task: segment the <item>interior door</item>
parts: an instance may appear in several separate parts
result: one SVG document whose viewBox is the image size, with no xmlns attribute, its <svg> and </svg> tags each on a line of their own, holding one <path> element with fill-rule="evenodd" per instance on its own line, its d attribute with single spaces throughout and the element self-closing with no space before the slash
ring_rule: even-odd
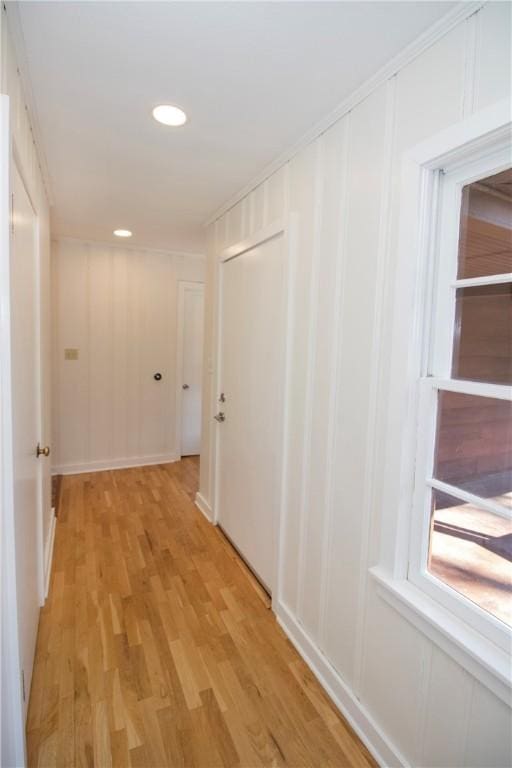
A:
<svg viewBox="0 0 512 768">
<path fill-rule="evenodd" d="M 12 186 L 12 230 L 10 267 L 11 279 L 10 303 L 11 307 L 11 367 L 12 389 L 13 469 L 13 490 L 16 590 L 19 653 L 25 693 L 24 710 L 26 715 L 32 673 L 42 589 L 41 578 L 41 469 L 36 450 L 40 429 L 39 295 L 39 269 L 37 245 L 37 218 L 18 170 L 13 163 Z"/>
<path fill-rule="evenodd" d="M 204 305 L 204 289 L 202 284 L 183 284 L 182 303 L 182 351 L 181 436 L 181 456 L 196 455 L 200 454 L 201 426 L 201 401 L 202 379 L 203 339 Z"/>
<path fill-rule="evenodd" d="M 218 409 L 218 487 L 217 504 L 219 524 L 268 590 L 273 590 L 280 489 L 282 415 L 282 397 L 284 370 L 284 242 L 281 235 L 221 264 L 220 387 Z"/>
</svg>

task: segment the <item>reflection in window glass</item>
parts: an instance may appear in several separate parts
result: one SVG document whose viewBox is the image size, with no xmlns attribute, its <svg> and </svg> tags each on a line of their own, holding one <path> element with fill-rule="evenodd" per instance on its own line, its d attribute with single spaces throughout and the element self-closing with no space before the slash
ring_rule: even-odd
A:
<svg viewBox="0 0 512 768">
<path fill-rule="evenodd" d="M 491 499 L 505 507 L 512 508 L 512 404 L 506 400 L 442 391 L 439 395 L 436 446 L 434 468 L 434 477 L 485 499 Z"/>
<path fill-rule="evenodd" d="M 512 625 L 512 522 L 445 494 L 433 490 L 431 531 L 428 569 L 430 573 L 508 625 Z"/>
<path fill-rule="evenodd" d="M 503 384 L 512 384 L 512 283 L 470 287 L 457 290 L 456 303 L 456 318 L 452 375 L 456 378 Z"/>
<path fill-rule="evenodd" d="M 500 173 L 468 185 L 463 189 L 460 228 L 458 278 L 467 278 L 512 272 L 512 168 Z"/>
</svg>

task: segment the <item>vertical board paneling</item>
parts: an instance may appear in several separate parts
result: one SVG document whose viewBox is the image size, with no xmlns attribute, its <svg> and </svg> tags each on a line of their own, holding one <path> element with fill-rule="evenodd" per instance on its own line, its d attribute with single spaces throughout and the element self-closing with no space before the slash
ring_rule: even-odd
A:
<svg viewBox="0 0 512 768">
<path fill-rule="evenodd" d="M 312 144 L 290 163 L 290 212 L 297 215 L 297 250 L 293 257 L 295 261 L 294 277 L 295 283 L 290 289 L 293 293 L 295 306 L 301 308 L 294 320 L 292 336 L 288 341 L 290 348 L 290 379 L 289 396 L 290 427 L 288 435 L 288 475 L 285 479 L 288 491 L 286 517 L 288 526 L 282 552 L 284 560 L 282 595 L 284 602 L 295 612 L 297 605 L 299 550 L 302 519 L 299 511 L 303 508 L 302 491 L 304 474 L 309 470 L 304 464 L 304 450 L 305 408 L 309 359 L 308 354 L 308 342 L 310 321 L 311 273 L 314 242 L 314 222 L 311 214 L 314 208 L 314 183 L 317 154 L 317 146 Z"/>
<path fill-rule="evenodd" d="M 177 279 L 203 281 L 205 264 L 201 257 L 185 257 L 169 254 L 73 241 L 61 241 L 54 244 L 54 301 L 56 305 L 54 407 L 56 431 L 56 467 L 63 471 L 93 468 L 97 466 L 173 459 L 179 450 L 175 443 L 175 385 L 176 387 Z M 79 349 L 79 360 L 64 360 L 65 347 Z M 163 375 L 159 383 L 153 377 L 157 371 Z"/>
<path fill-rule="evenodd" d="M 340 229 L 340 199 L 343 182 L 341 173 L 344 160 L 345 121 L 341 121 L 318 140 L 321 145 L 318 192 L 320 199 L 322 215 L 317 225 L 315 256 L 318 272 L 315 300 L 316 318 L 314 357 L 310 362 L 311 382 L 311 406 L 314 411 L 311 427 L 309 454 L 309 483 L 307 496 L 304 500 L 306 517 L 305 521 L 301 581 L 302 585 L 301 620 L 310 633 L 316 636 L 319 630 L 320 614 L 322 606 L 321 591 L 327 565 L 323 557 L 324 539 L 324 522 L 326 513 L 329 467 L 332 456 L 328 456 L 331 415 L 329 411 L 334 363 L 336 356 L 334 347 L 336 323 L 336 295 L 338 287 L 338 275 L 341 264 L 339 251 Z"/>
<path fill-rule="evenodd" d="M 407 622 L 376 594 L 374 582 L 369 582 L 366 598 L 368 602 L 367 613 L 367 650 L 362 680 L 362 700 L 375 717 L 384 732 L 389 734 L 399 751 L 409 759 L 412 765 L 417 765 L 417 737 L 422 710 L 422 699 L 426 693 L 423 684 L 425 660 L 429 643 L 423 635 Z"/>
<path fill-rule="evenodd" d="M 292 267 L 288 288 L 293 300 L 289 334 L 290 376 L 288 397 L 287 472 L 284 480 L 286 505 L 281 551 L 281 593 L 277 596 L 311 644 L 334 669 L 392 744 L 395 753 L 420 766 L 505 766 L 511 761 L 507 727 L 510 710 L 383 601 L 367 574 L 378 550 L 380 532 L 386 530 L 387 510 L 382 508 L 382 495 L 398 499 L 402 489 L 394 485 L 401 456 L 384 454 L 388 432 L 400 424 L 403 410 L 403 361 L 394 356 L 395 345 L 408 330 L 395 314 L 401 165 L 406 150 L 475 111 L 510 94 L 510 4 L 490 3 L 473 16 L 457 24 L 335 124 L 247 196 L 244 208 L 238 203 L 211 226 L 210 272 L 211 322 L 216 322 L 216 260 L 221 249 L 283 215 L 285 208 L 294 216 Z M 201 467 L 201 489 L 211 503 L 214 478 Z M 212 469 L 215 458 L 212 450 L 208 467 Z M 215 443 L 209 430 L 208 449 Z M 347 149 L 347 169 L 342 160 Z"/>
<path fill-rule="evenodd" d="M 350 123 L 348 173 L 346 195 L 348 210 L 345 219 L 347 229 L 343 257 L 346 263 L 343 273 L 344 297 L 338 320 L 341 326 L 340 353 L 338 376 L 337 409 L 331 416 L 334 420 L 337 441 L 333 458 L 336 469 L 333 490 L 331 524 L 328 536 L 333 545 L 330 549 L 327 566 L 330 573 L 325 612 L 332 618 L 324 632 L 325 648 L 337 669 L 349 683 L 353 684 L 356 623 L 354 619 L 362 608 L 363 595 L 359 594 L 359 564 L 363 535 L 361 510 L 364 493 L 367 423 L 369 406 L 371 358 L 373 335 L 373 317 L 368 308 L 374 306 L 376 285 L 376 255 L 379 247 L 381 191 L 380 180 L 384 163 L 385 135 L 381 127 L 385 122 L 386 106 L 386 88 L 381 88 L 352 113 Z"/>
<path fill-rule="evenodd" d="M 89 272 L 87 334 L 88 344 L 88 392 L 89 396 L 88 419 L 88 458 L 95 457 L 102 459 L 112 454 L 112 430 L 113 411 L 110 405 L 113 401 L 112 368 L 113 336 L 105 330 L 113 327 L 112 310 L 112 260 L 110 252 L 99 249 L 89 249 L 88 260 Z M 68 361 L 68 369 L 74 364 Z"/>
</svg>

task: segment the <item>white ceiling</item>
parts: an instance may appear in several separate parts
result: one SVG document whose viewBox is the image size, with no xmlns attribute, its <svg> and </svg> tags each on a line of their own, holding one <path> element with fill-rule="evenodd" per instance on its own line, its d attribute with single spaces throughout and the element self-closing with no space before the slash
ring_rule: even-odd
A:
<svg viewBox="0 0 512 768">
<path fill-rule="evenodd" d="M 55 235 L 110 241 L 114 227 L 133 229 L 132 243 L 151 247 L 196 252 L 203 247 L 204 220 L 400 50 L 450 9 L 454 3 L 424 2 L 20 2 L 19 9 L 35 109 L 48 166 L 54 203 L 53 230 Z M 181 129 L 168 129 L 151 119 L 152 106 L 165 102 L 181 105 L 189 115 L 189 123 Z"/>
</svg>

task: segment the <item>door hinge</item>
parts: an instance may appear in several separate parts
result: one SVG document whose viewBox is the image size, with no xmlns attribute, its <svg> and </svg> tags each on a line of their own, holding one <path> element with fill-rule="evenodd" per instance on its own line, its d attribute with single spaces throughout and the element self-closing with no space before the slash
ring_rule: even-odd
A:
<svg viewBox="0 0 512 768">
<path fill-rule="evenodd" d="M 14 233 L 14 193 L 11 193 L 11 209 L 10 213 L 11 223 L 11 232 Z"/>
<path fill-rule="evenodd" d="M 24 674 L 24 670 L 23 669 L 21 674 L 22 678 L 22 686 L 23 700 L 25 703 L 26 699 L 25 678 Z"/>
</svg>

